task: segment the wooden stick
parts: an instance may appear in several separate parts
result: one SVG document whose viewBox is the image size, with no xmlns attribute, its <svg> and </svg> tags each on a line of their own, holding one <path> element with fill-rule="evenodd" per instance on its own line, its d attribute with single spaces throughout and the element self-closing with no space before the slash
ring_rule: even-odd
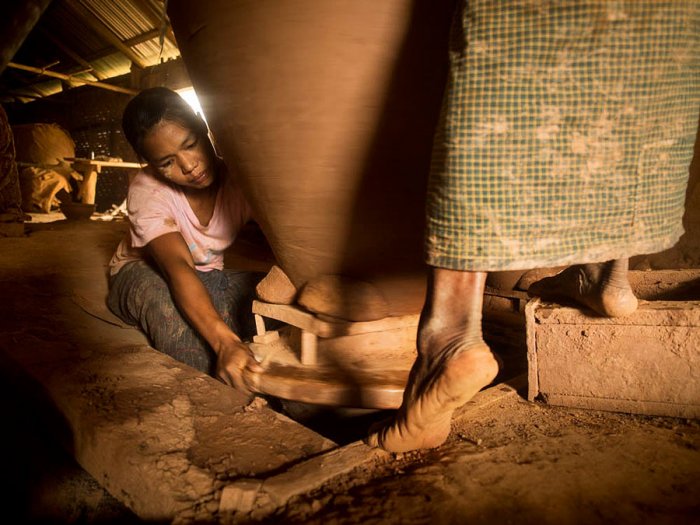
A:
<svg viewBox="0 0 700 525">
<path fill-rule="evenodd" d="M 310 365 L 312 366 L 317 364 L 317 336 L 314 334 L 305 330 L 301 330 L 301 353 L 300 360 L 303 365 Z"/>
<path fill-rule="evenodd" d="M 135 95 L 139 93 L 139 91 L 127 88 L 124 88 L 110 84 L 88 80 L 73 76 L 30 66 L 9 62 L 6 67 L 27 71 L 72 82 L 81 83 L 104 89 L 126 94 Z"/>
<path fill-rule="evenodd" d="M 258 314 L 254 314 L 254 316 L 256 327 L 257 334 L 258 336 L 262 336 L 266 333 L 266 329 L 263 317 L 262 316 Z"/>
</svg>

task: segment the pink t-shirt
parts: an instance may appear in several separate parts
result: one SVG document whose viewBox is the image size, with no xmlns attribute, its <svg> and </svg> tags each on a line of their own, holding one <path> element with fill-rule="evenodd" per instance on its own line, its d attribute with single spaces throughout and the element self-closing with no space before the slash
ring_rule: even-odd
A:
<svg viewBox="0 0 700 525">
<path fill-rule="evenodd" d="M 251 210 L 237 185 L 227 176 L 218 191 L 213 214 L 207 226 L 202 226 L 190 206 L 185 195 L 179 186 L 157 179 L 151 175 L 142 171 L 135 176 L 129 187 L 127 205 L 130 224 L 130 231 L 120 243 L 110 262 L 110 275 L 115 275 L 125 264 L 145 258 L 144 247 L 155 238 L 171 232 L 180 232 L 190 250 L 197 270 L 208 271 L 215 269 L 223 270 L 223 251 L 229 247 L 244 224 L 251 219 Z"/>
</svg>

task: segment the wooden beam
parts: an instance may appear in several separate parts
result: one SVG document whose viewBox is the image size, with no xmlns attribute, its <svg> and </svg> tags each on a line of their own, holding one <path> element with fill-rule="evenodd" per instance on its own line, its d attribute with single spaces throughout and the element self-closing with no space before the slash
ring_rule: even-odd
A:
<svg viewBox="0 0 700 525">
<path fill-rule="evenodd" d="M 49 31 L 40 26 L 39 30 L 43 36 L 44 36 L 49 40 L 67 56 L 84 67 L 89 68 L 98 80 L 105 80 L 107 77 L 100 72 L 95 70 L 88 61 L 83 58 L 65 44 L 58 38 Z"/>
<path fill-rule="evenodd" d="M 158 29 L 156 28 L 136 36 L 129 39 L 124 42 L 126 46 L 132 47 L 148 41 L 159 36 L 160 33 Z"/>
<path fill-rule="evenodd" d="M 108 90 L 126 94 L 134 95 L 139 94 L 137 90 L 125 88 L 102 82 L 91 81 L 77 77 L 43 69 L 10 62 L 8 62 L 7 67 L 35 73 L 72 82 L 80 83 Z"/>
<path fill-rule="evenodd" d="M 132 0 L 136 6 L 148 19 L 156 29 L 157 33 L 157 36 L 160 36 L 161 30 L 162 14 L 154 12 L 150 3 L 146 0 Z M 173 45 L 177 48 L 177 45 L 173 31 L 168 19 L 166 15 L 165 19 L 167 25 L 165 33 L 165 38 Z M 164 9 L 164 5 L 161 3 L 161 8 Z"/>
<path fill-rule="evenodd" d="M 132 47 L 150 40 L 159 36 L 159 29 L 153 29 L 124 41 L 124 45 L 128 47 Z M 114 47 L 110 46 L 99 50 L 85 57 L 89 61 L 94 61 L 119 51 Z"/>
</svg>

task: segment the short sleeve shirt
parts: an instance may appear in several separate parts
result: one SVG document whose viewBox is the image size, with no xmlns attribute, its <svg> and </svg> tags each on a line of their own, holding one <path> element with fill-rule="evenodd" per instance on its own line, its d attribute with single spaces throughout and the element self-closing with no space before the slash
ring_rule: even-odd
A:
<svg viewBox="0 0 700 525">
<path fill-rule="evenodd" d="M 126 236 L 120 243 L 110 262 L 110 275 L 115 275 L 127 263 L 145 258 L 144 247 L 154 239 L 168 233 L 179 232 L 188 246 L 197 270 L 202 271 L 210 271 L 214 269 L 223 269 L 223 252 L 229 247 L 244 224 L 251 219 L 251 210 L 240 189 L 231 178 L 226 176 L 218 191 L 212 217 L 206 226 L 201 225 L 180 186 L 156 178 L 142 170 L 132 181 L 129 187 L 127 202 L 130 230 Z"/>
</svg>

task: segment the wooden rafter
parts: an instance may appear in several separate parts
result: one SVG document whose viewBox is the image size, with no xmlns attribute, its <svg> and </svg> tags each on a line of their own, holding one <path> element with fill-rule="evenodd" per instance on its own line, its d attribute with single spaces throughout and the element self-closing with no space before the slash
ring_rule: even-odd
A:
<svg viewBox="0 0 700 525">
<path fill-rule="evenodd" d="M 90 72 L 99 80 L 104 80 L 108 77 L 93 68 L 91 64 L 74 51 L 71 49 L 52 33 L 41 26 L 39 29 L 43 35 L 49 40 L 67 56 L 84 67 L 90 69 Z"/>
<path fill-rule="evenodd" d="M 97 82 L 88 80 L 73 76 L 30 66 L 9 62 L 7 66 L 9 68 L 17 69 L 35 73 L 71 82 L 85 84 L 100 88 L 122 93 L 133 95 L 137 94 L 138 91 L 102 82 Z"/>
<path fill-rule="evenodd" d="M 159 34 L 159 29 L 153 29 L 124 41 L 125 46 L 132 47 L 150 40 L 157 37 Z M 86 57 L 87 60 L 94 61 L 114 53 L 118 50 L 110 46 L 93 53 Z"/>
<path fill-rule="evenodd" d="M 151 5 L 145 0 L 132 0 L 136 7 L 144 14 L 157 30 L 157 36 L 161 35 L 160 34 L 161 17 L 159 13 L 154 12 Z M 174 34 L 166 16 L 167 25 L 165 37 L 171 44 L 177 47 Z"/>
</svg>

